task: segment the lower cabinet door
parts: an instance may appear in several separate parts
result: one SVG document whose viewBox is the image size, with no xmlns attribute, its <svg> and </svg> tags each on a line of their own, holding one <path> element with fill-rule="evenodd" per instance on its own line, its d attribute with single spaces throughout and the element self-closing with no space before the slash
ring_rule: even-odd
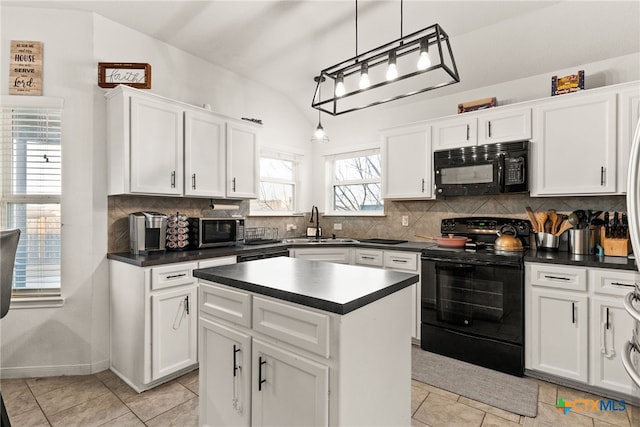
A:
<svg viewBox="0 0 640 427">
<path fill-rule="evenodd" d="M 152 380 L 156 380 L 184 368 L 197 364 L 197 286 L 190 286 L 168 291 L 159 292 L 151 296 L 151 364 Z"/>
<path fill-rule="evenodd" d="M 252 346 L 252 387 L 253 391 L 252 406 L 252 426 L 328 426 L 328 405 L 329 397 L 328 392 L 329 370 L 327 366 L 315 362 L 288 351 L 278 348 L 258 339 L 254 339 Z"/>
<path fill-rule="evenodd" d="M 622 362 L 623 347 L 634 327 L 634 320 L 625 310 L 621 300 L 602 298 L 592 298 L 590 315 L 591 321 L 591 332 L 590 336 L 591 342 L 591 384 L 600 387 L 628 394 L 633 395 L 632 381 L 625 371 Z"/>
<path fill-rule="evenodd" d="M 532 352 L 532 369 L 587 383 L 588 379 L 588 332 L 587 297 L 566 292 L 533 289 L 531 293 L 532 299 L 532 324 L 530 341 Z"/>
<path fill-rule="evenodd" d="M 199 372 L 200 392 L 199 408 L 200 426 L 250 426 L 251 412 L 251 337 L 246 334 L 209 320 L 200 318 L 200 328 L 199 347 L 201 364 Z"/>
</svg>

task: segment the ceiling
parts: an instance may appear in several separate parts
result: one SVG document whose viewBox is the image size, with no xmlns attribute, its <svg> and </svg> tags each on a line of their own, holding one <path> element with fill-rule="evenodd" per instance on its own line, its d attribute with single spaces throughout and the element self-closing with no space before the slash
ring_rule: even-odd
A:
<svg viewBox="0 0 640 427">
<path fill-rule="evenodd" d="M 314 90 L 313 77 L 321 70 L 355 55 L 355 18 L 356 0 L 243 1 L 239 0 L 207 1 L 176 0 L 172 1 L 29 1 L 2 1 L 5 5 L 76 9 L 92 11 L 149 35 L 281 92 L 301 108 L 308 109 Z M 456 55 L 456 39 L 470 35 L 529 14 L 537 13 L 562 2 L 556 1 L 453 1 L 407 0 L 404 4 L 403 34 L 407 34 L 438 22 L 449 35 Z M 359 0 L 357 4 L 359 54 L 400 37 L 400 1 Z M 523 73 L 544 72 L 544 57 L 533 57 L 528 65 L 520 60 L 508 62 L 494 53 L 491 57 L 498 61 L 503 74 L 493 76 L 494 81 L 504 76 L 523 77 Z M 476 43 L 483 49 L 500 50 L 501 39 L 485 40 L 478 38 Z M 472 78 L 472 87 L 491 85 L 492 72 Z M 464 58 L 456 58 L 463 80 L 472 70 L 463 68 Z M 522 28 L 529 38 L 538 38 L 537 34 L 529 28 Z M 561 68 L 557 62 L 547 68 L 552 70 Z M 632 49 L 638 50 L 637 41 Z M 592 1 L 584 4 L 598 4 Z"/>
</svg>

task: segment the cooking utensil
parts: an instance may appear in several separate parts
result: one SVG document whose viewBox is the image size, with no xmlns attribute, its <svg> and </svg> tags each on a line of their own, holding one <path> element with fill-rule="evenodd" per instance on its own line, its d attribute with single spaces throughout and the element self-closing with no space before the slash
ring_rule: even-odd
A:
<svg viewBox="0 0 640 427">
<path fill-rule="evenodd" d="M 497 233 L 498 237 L 496 239 L 494 243 L 494 249 L 497 251 L 521 251 L 524 249 L 521 240 L 517 236 L 517 229 L 513 226 L 509 224 L 505 224 L 499 229 Z M 511 232 L 511 234 L 507 234 L 507 230 Z"/>
<path fill-rule="evenodd" d="M 536 232 L 540 231 L 538 221 L 534 213 L 531 208 L 527 206 L 525 209 L 532 227 L 533 231 Z"/>
<path fill-rule="evenodd" d="M 566 231 L 572 228 L 573 226 L 570 219 L 568 220 L 563 222 L 559 229 L 555 234 L 554 232 L 554 236 L 559 236 Z M 568 216 L 571 218 L 571 215 Z"/>
<path fill-rule="evenodd" d="M 536 211 L 535 216 L 538 222 L 538 229 L 540 232 L 544 232 L 544 228 L 548 215 L 544 212 L 537 212 Z"/>
<path fill-rule="evenodd" d="M 560 220 L 561 218 L 554 209 L 550 209 L 548 212 L 548 216 L 551 221 L 551 231 L 549 232 L 553 233 L 557 232 L 560 225 Z"/>
<path fill-rule="evenodd" d="M 464 247 L 466 242 L 471 240 L 464 236 L 456 236 L 452 234 L 447 235 L 449 236 L 435 237 L 419 234 L 415 234 L 416 237 L 424 238 L 430 240 L 435 240 L 438 246 L 447 247 Z"/>
</svg>

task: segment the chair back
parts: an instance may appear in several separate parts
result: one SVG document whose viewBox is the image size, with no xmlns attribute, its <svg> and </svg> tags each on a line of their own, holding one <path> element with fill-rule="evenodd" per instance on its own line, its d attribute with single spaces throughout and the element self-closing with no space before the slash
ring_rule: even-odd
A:
<svg viewBox="0 0 640 427">
<path fill-rule="evenodd" d="M 11 297 L 12 293 L 13 275 L 15 260 L 20 234 L 20 229 L 12 229 L 10 230 L 0 230 L 0 318 L 3 318 L 9 310 Z"/>
</svg>

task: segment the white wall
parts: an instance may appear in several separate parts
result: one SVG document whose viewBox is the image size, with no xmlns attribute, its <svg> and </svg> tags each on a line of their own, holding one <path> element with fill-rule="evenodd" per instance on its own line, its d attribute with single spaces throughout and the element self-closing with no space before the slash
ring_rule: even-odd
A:
<svg viewBox="0 0 640 427">
<path fill-rule="evenodd" d="M 309 138 L 314 125 L 283 96 L 263 88 L 248 80 L 135 31 L 93 14 L 60 10 L 10 7 L 0 8 L 1 38 L 0 81 L 8 82 L 10 40 L 38 40 L 44 43 L 43 96 L 64 98 L 63 129 L 63 195 L 62 210 L 63 232 L 62 290 L 65 302 L 61 308 L 12 309 L 1 323 L 0 376 L 16 377 L 88 373 L 108 367 L 109 349 L 109 307 L 107 245 L 106 148 L 105 91 L 97 86 L 97 62 L 146 62 L 152 65 L 152 92 L 192 104 L 211 104 L 213 110 L 234 117 L 259 118 L 263 120 L 262 140 L 264 144 L 292 149 L 304 155 L 303 169 L 305 183 L 310 182 L 311 160 Z M 0 96 L 8 94 L 8 85 L 1 84 Z M 304 205 L 311 196 L 302 186 Z"/>
</svg>

